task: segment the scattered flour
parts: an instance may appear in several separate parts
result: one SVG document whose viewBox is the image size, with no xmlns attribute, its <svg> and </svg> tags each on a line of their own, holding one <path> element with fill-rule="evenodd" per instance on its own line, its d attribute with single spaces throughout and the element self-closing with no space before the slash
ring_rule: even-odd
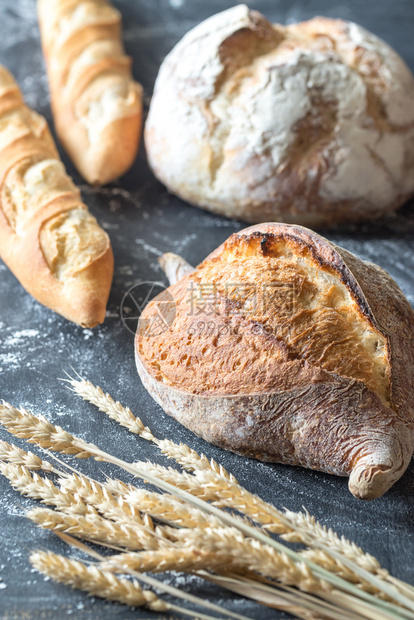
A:
<svg viewBox="0 0 414 620">
<path fill-rule="evenodd" d="M 35 338 L 39 336 L 39 331 L 32 329 L 24 329 L 26 330 L 14 331 L 13 335 L 6 338 L 4 343 L 6 347 L 11 347 L 22 344 L 22 342 L 30 338 Z"/>
<path fill-rule="evenodd" d="M 8 352 L 10 353 L 0 354 L 0 371 L 4 371 L 6 366 L 10 370 L 17 370 L 20 366 L 20 361 L 18 353 Z"/>
</svg>

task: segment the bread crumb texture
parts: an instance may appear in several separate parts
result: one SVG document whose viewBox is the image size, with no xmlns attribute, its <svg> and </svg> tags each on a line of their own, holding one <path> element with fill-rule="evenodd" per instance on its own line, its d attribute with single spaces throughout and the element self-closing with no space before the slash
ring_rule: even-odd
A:
<svg viewBox="0 0 414 620">
<path fill-rule="evenodd" d="M 142 331 L 137 340 L 139 353 L 149 371 L 157 380 L 194 394 L 250 394 L 282 390 L 288 372 L 292 384 L 304 369 L 300 362 L 364 383 L 386 404 L 389 399 L 389 360 L 387 339 L 372 322 L 349 285 L 331 265 L 322 264 L 320 258 L 294 236 L 253 234 L 234 235 L 226 242 L 218 255 L 208 258 L 191 274 L 170 288 L 176 304 L 176 314 L 171 326 L 157 335 L 151 331 L 159 307 L 157 298 L 146 307 L 140 323 Z"/>
<path fill-rule="evenodd" d="M 258 13 L 240 5 L 212 17 L 189 32 L 165 59 L 157 79 L 146 128 L 146 145 L 150 163 L 155 173 L 171 190 L 192 203 L 219 213 L 252 221 L 283 221 L 311 226 L 378 216 L 401 205 L 414 191 L 414 79 L 409 69 L 393 49 L 377 37 L 354 23 L 322 18 L 285 26 L 270 23 Z"/>
</svg>

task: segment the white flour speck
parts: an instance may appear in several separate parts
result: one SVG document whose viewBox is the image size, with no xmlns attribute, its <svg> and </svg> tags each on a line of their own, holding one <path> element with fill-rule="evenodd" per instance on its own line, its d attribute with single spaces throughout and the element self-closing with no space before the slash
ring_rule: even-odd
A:
<svg viewBox="0 0 414 620">
<path fill-rule="evenodd" d="M 149 244 L 143 239 L 135 239 L 136 244 L 141 246 L 145 251 L 149 252 L 158 256 L 162 256 L 163 252 L 154 247 Z"/>
<path fill-rule="evenodd" d="M 12 336 L 6 338 L 4 343 L 6 347 L 10 347 L 21 344 L 23 340 L 26 340 L 30 338 L 35 338 L 39 336 L 39 331 L 32 329 L 24 329 L 26 330 L 15 331 Z"/>
<path fill-rule="evenodd" d="M 20 362 L 19 357 L 17 353 L 10 353 L 12 352 L 5 354 L 0 354 L 0 371 L 3 371 L 5 366 L 6 367 L 11 370 L 20 368 Z"/>
</svg>

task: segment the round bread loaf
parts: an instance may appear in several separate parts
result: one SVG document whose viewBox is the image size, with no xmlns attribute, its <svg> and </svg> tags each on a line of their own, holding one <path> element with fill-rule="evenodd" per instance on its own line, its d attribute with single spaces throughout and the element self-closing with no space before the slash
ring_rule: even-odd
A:
<svg viewBox="0 0 414 620">
<path fill-rule="evenodd" d="M 174 255 L 164 255 L 162 265 L 175 283 L 148 304 L 141 315 L 136 337 L 136 360 L 138 371 L 145 387 L 166 412 L 203 438 L 226 449 L 263 460 L 302 466 L 348 477 L 350 491 L 359 498 L 372 499 L 383 494 L 402 476 L 410 461 L 414 448 L 414 312 L 391 276 L 377 266 L 362 260 L 306 228 L 283 224 L 260 224 L 234 234 L 190 273 L 188 267 L 178 260 L 173 270 Z"/>
<path fill-rule="evenodd" d="M 145 139 L 149 162 L 156 176 L 174 193 L 193 204 L 227 216 L 254 222 L 274 220 L 316 226 L 374 218 L 396 209 L 414 193 L 414 79 L 409 69 L 395 51 L 380 39 L 354 23 L 318 17 L 309 21 L 285 26 L 271 24 L 260 14 L 240 5 L 207 19 L 187 34 L 164 60 L 158 76 L 146 126 Z"/>
</svg>

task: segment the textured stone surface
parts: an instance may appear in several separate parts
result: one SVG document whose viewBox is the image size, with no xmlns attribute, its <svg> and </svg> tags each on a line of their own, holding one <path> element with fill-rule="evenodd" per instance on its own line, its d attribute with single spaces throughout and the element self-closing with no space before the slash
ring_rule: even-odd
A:
<svg viewBox="0 0 414 620">
<path fill-rule="evenodd" d="M 57 379 L 72 367 L 135 410 L 158 435 L 185 442 L 223 463 L 245 486 L 278 505 L 299 511 L 303 505 L 325 524 L 361 544 L 397 576 L 414 584 L 413 562 L 414 540 L 413 520 L 414 465 L 385 497 L 372 503 L 359 502 L 348 493 L 346 480 L 293 467 L 265 464 L 226 453 L 203 442 L 163 413 L 146 393 L 136 374 L 133 353 L 133 337 L 120 323 L 119 308 L 124 292 L 139 280 L 164 280 L 156 258 L 166 250 L 182 254 L 189 262 L 198 263 L 223 240 L 244 225 L 202 212 L 169 195 L 149 172 L 142 148 L 135 166 L 121 181 L 99 191 L 85 186 L 64 154 L 69 174 L 82 186 L 84 200 L 111 236 L 116 262 L 114 283 L 105 324 L 93 331 L 80 329 L 37 304 L 0 262 L 0 398 L 48 416 L 51 420 L 128 460 L 152 458 L 165 462 L 150 445 L 129 434 L 88 405 L 77 400 Z M 32 571 L 27 558 L 29 550 L 39 547 L 67 553 L 67 548 L 50 533 L 39 530 L 20 515 L 35 502 L 22 498 L 0 479 L 0 617 L 10 619 L 30 618 L 34 620 L 71 617 L 81 620 L 123 618 L 148 618 L 150 613 L 94 600 L 60 585 L 48 582 Z M 134 76 L 144 85 L 147 104 L 160 61 L 182 35 L 199 21 L 234 3 L 220 0 L 119 0 L 115 3 L 124 14 L 126 50 L 134 57 Z M 249 4 L 274 21 L 288 22 L 323 15 L 354 20 L 392 44 L 414 71 L 414 49 L 411 42 L 414 7 L 411 0 L 332 3 L 327 0 L 300 1 L 278 0 L 258 0 Z M 356 254 L 387 269 L 414 305 L 414 206 L 407 205 L 391 220 L 328 232 L 326 236 Z M 29 104 L 50 119 L 48 91 L 40 48 L 34 0 L 2 0 L 0 8 L 1 33 L 0 61 L 13 71 Z M 217 590 L 191 577 L 168 575 L 165 580 L 259 620 L 286 616 Z M 83 461 L 81 470 L 102 477 L 101 471 L 115 475 L 114 468 Z M 9 440 L 10 436 L 0 429 L 0 438 Z"/>
</svg>

